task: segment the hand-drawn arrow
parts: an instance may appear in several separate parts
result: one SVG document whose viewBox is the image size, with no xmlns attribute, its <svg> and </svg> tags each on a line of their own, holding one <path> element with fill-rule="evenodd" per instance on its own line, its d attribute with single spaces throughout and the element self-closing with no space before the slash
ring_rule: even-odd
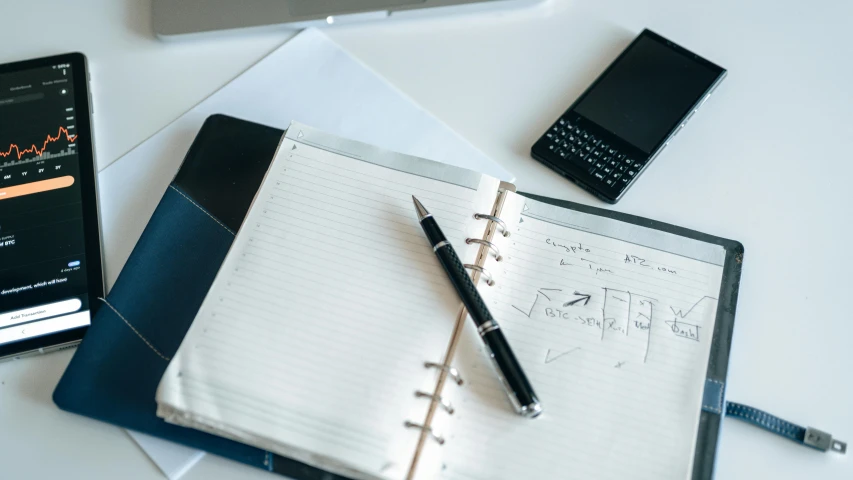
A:
<svg viewBox="0 0 853 480">
<path fill-rule="evenodd" d="M 587 305 L 590 299 L 591 295 L 587 294 L 582 294 L 576 291 L 575 290 L 574 295 L 580 296 L 580 298 L 564 303 L 564 307 L 570 306 L 574 306 L 583 300 L 583 306 Z"/>
</svg>

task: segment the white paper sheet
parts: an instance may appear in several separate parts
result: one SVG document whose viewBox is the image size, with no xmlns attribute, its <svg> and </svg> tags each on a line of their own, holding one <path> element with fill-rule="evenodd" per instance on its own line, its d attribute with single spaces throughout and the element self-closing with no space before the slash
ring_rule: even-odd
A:
<svg viewBox="0 0 853 480">
<path fill-rule="evenodd" d="M 169 480 L 178 480 L 187 472 L 199 461 L 204 457 L 205 453 L 201 451 L 134 431 L 126 430 L 130 436 L 146 453 L 149 457 Z"/>
<path fill-rule="evenodd" d="M 108 286 L 113 282 L 169 183 L 179 168 L 185 154 L 205 119 L 212 114 L 221 113 L 284 129 L 295 119 L 330 133 L 398 152 L 464 167 L 507 181 L 515 180 L 512 175 L 394 87 L 346 52 L 318 30 L 310 29 L 299 34 L 214 94 L 104 170 L 100 175 L 101 211 L 105 240 L 106 274 Z"/>
<path fill-rule="evenodd" d="M 479 171 L 510 182 L 514 177 L 453 131 L 317 30 L 305 30 L 220 90 L 119 159 L 99 174 L 100 211 L 104 238 L 104 252 L 107 287 L 111 287 L 167 186 L 179 168 L 185 154 L 205 119 L 211 114 L 222 113 L 284 129 L 296 118 L 328 132 L 405 153 L 441 161 Z M 195 463 L 198 451 L 189 451 L 184 456 L 186 463 Z M 149 454 L 157 464 L 158 449 Z M 146 451 L 151 442 L 139 445 Z"/>
</svg>

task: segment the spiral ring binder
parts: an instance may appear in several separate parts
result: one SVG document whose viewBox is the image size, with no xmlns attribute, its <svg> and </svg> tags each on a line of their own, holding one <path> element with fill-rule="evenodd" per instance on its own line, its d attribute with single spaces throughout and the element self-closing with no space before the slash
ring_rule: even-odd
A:
<svg viewBox="0 0 853 480">
<path fill-rule="evenodd" d="M 476 213 L 474 215 L 474 219 L 484 219 L 492 221 L 500 225 L 502 229 L 502 233 L 504 237 L 510 236 L 510 232 L 507 227 L 504 221 L 498 217 L 493 215 Z"/>
<path fill-rule="evenodd" d="M 432 431 L 431 426 L 435 416 L 442 407 L 449 415 L 453 407 L 440 395 L 447 381 L 455 381 L 460 387 L 463 383 L 458 370 L 451 366 L 456 349 L 461 340 L 468 315 L 467 309 L 463 306 L 458 313 L 447 349 L 441 363 L 431 362 L 424 362 L 425 368 L 436 368 L 439 372 L 433 394 L 419 391 L 415 393 L 416 397 L 430 399 L 430 404 L 422 424 L 405 421 L 405 427 L 421 429 L 417 446 L 405 480 L 413 480 L 424 449 L 431 438 L 442 446 L 446 440 Z M 489 220 L 482 239 L 466 239 L 467 244 L 476 243 L 480 245 L 475 261 L 471 264 L 464 264 L 464 268 L 472 269 L 471 276 L 475 286 L 481 277 L 485 277 L 487 284 L 491 286 L 495 283 L 491 273 L 482 268 L 491 252 L 495 255 L 496 260 L 501 261 L 502 257 L 496 245 L 492 242 L 499 229 L 504 237 L 508 237 L 510 232 L 506 224 L 500 217 L 507 192 L 516 190 L 513 185 L 501 181 L 498 195 L 491 214 L 473 214 L 474 218 Z"/>
<path fill-rule="evenodd" d="M 442 370 L 446 372 L 448 376 L 452 377 L 455 382 L 460 386 L 464 383 L 457 369 L 451 366 L 441 364 L 433 362 L 425 362 L 424 364 L 425 368 L 436 368 Z"/>
<path fill-rule="evenodd" d="M 414 395 L 418 398 L 428 398 L 437 401 L 445 410 L 451 416 L 455 411 L 451 403 L 443 398 L 442 396 L 429 393 L 421 391 L 416 391 Z"/>
<path fill-rule="evenodd" d="M 491 274 L 487 270 L 482 267 L 478 265 L 470 264 L 463 264 L 464 267 L 469 269 L 474 270 L 479 272 L 486 277 L 486 282 L 489 286 L 493 286 L 495 283 Z"/>
<path fill-rule="evenodd" d="M 442 445 L 445 443 L 445 439 L 441 436 L 436 434 L 431 427 L 426 427 L 421 424 L 415 423 L 407 420 L 404 424 L 406 428 L 416 428 L 426 432 L 440 445 Z"/>
<path fill-rule="evenodd" d="M 494 253 L 496 261 L 502 261 L 502 256 L 497 246 L 493 243 L 487 240 L 480 239 L 474 238 L 467 238 L 466 241 L 467 244 L 471 244 L 474 243 L 484 245 L 486 246 Z"/>
</svg>

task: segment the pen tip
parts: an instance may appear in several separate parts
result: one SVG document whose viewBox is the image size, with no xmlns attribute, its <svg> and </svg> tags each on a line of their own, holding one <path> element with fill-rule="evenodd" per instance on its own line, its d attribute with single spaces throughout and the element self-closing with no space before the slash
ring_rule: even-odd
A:
<svg viewBox="0 0 853 480">
<path fill-rule="evenodd" d="M 413 195 L 412 197 L 415 208 L 417 212 L 419 221 L 426 217 L 429 213 L 417 198 Z"/>
</svg>

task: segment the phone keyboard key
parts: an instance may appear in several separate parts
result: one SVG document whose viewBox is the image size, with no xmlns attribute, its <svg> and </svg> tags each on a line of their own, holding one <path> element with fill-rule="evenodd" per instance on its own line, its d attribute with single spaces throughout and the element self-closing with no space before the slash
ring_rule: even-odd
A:
<svg viewBox="0 0 853 480">
<path fill-rule="evenodd" d="M 560 119 L 545 135 L 549 142 L 549 149 L 562 159 L 569 160 L 585 170 L 603 186 L 621 190 L 637 175 L 643 164 L 623 153 L 616 147 L 603 141 L 574 123 L 566 119 Z"/>
</svg>

